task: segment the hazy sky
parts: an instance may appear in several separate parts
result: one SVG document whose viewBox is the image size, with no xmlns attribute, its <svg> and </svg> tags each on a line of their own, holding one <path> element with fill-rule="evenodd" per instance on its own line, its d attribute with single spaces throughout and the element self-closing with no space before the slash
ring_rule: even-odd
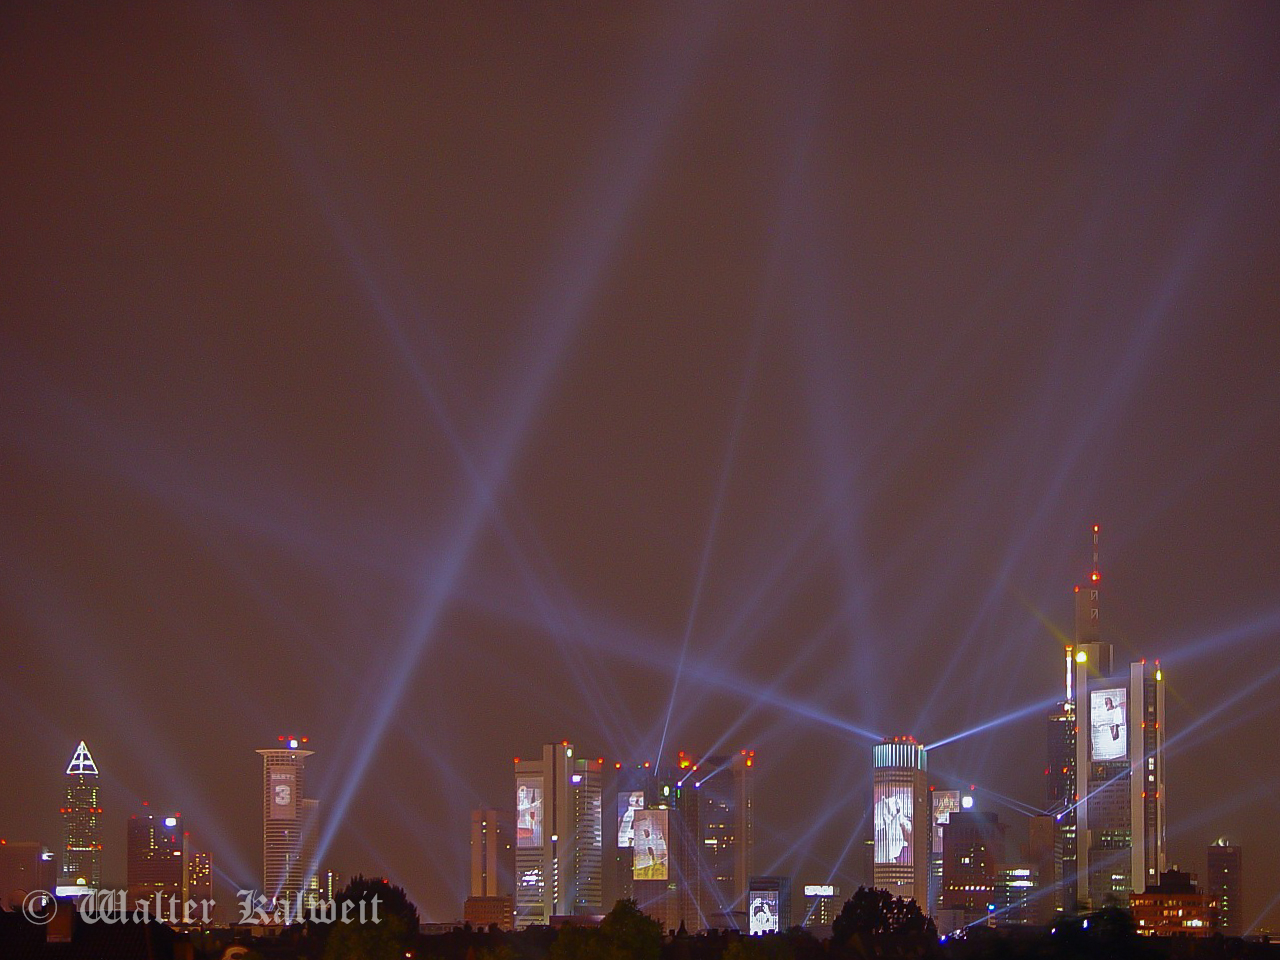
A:
<svg viewBox="0 0 1280 960">
<path fill-rule="evenodd" d="M 83 737 L 106 777 L 107 879 L 123 881 L 124 822 L 138 798 L 181 811 L 231 883 L 256 882 L 260 869 L 260 765 L 254 751 L 291 732 L 310 736 L 309 786 L 334 824 L 326 862 L 402 882 L 428 918 L 453 919 L 465 895 L 468 809 L 512 805 L 511 758 L 563 738 L 611 761 L 649 759 L 659 750 L 756 749 L 758 870 L 856 886 L 868 807 L 871 735 L 911 733 L 929 744 L 1018 710 L 1020 715 L 931 754 L 937 784 L 977 783 L 981 804 L 1044 804 L 1045 702 L 1057 691 L 1073 586 L 1089 572 L 1088 524 L 1103 524 L 1104 631 L 1123 657 L 1161 658 L 1169 683 L 1169 828 L 1174 862 L 1203 875 L 1205 845 L 1224 833 L 1245 844 L 1248 923 L 1278 894 L 1280 584 L 1280 8 L 1265 3 L 999 5 L 386 3 L 69 4 L 7 3 L 0 17 L 1 397 L 0 836 L 58 843 L 63 767 Z"/>
</svg>

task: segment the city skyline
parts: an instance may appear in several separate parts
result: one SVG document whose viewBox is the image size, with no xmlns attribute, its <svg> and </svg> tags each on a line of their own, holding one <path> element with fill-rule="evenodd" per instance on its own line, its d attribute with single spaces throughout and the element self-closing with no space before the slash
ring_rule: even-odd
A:
<svg viewBox="0 0 1280 960">
<path fill-rule="evenodd" d="M 1204 875 L 1208 844 L 1225 835 L 1245 851 L 1244 925 L 1280 928 L 1274 683 L 1280 679 L 1280 379 L 1280 10 L 1267 5 L 987 8 L 942 14 L 930 5 L 639 3 L 576 12 L 499 3 L 393 3 L 381 13 L 240 3 L 111 10 L 16 1 L 2 17 L 5 342 L 0 354 L 0 635 L 3 641 L 0 837 L 58 847 L 67 756 L 84 739 L 100 769 L 105 880 L 124 880 L 122 818 L 143 799 L 183 813 L 223 886 L 262 878 L 262 749 L 284 730 L 310 737 L 306 795 L 320 810 L 314 857 L 327 868 L 394 879 L 431 919 L 455 919 L 468 890 L 470 810 L 511 805 L 511 759 L 567 739 L 592 759 L 641 763 L 754 750 L 754 875 L 856 890 L 872 803 L 871 748 L 885 737 L 913 736 L 928 750 L 931 784 L 974 790 L 985 809 L 1046 807 L 1046 716 L 1063 694 L 1063 643 L 1075 635 L 1072 586 L 1090 576 L 1089 525 L 1103 528 L 1104 633 L 1118 664 L 1159 660 L 1165 676 L 1167 864 Z"/>
</svg>

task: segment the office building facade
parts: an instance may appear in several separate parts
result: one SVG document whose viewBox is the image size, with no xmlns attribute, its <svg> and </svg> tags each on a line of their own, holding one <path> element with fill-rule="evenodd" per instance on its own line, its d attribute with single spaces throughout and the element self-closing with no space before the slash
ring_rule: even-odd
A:
<svg viewBox="0 0 1280 960">
<path fill-rule="evenodd" d="M 103 846 L 102 811 L 99 798 L 99 772 L 84 741 L 80 741 L 65 771 L 67 778 L 64 803 L 61 809 L 65 839 L 58 886 L 66 892 L 75 892 L 96 889 L 101 885 L 101 867 Z"/>
<path fill-rule="evenodd" d="M 516 807 L 515 842 L 515 924 L 518 929 L 533 925 L 549 925 L 554 916 L 595 916 L 603 912 L 603 830 L 602 811 L 603 761 L 576 757 L 572 743 L 546 744 L 539 759 L 514 761 Z"/>
<path fill-rule="evenodd" d="M 886 890 L 895 896 L 914 901 L 927 913 L 931 856 L 931 829 L 930 792 L 927 780 L 927 756 L 924 746 L 911 737 L 896 737 L 873 746 L 873 808 L 874 850 L 873 881 L 876 888 Z M 923 829 L 913 828 L 917 821 Z"/>
<path fill-rule="evenodd" d="M 188 858 L 187 849 L 187 838 L 182 828 L 181 818 L 177 814 L 155 815 L 145 804 L 142 813 L 132 815 L 126 824 L 126 846 L 127 892 L 129 902 L 152 901 L 158 895 L 164 903 L 172 895 L 182 902 L 187 899 Z"/>
<path fill-rule="evenodd" d="M 304 798 L 306 758 L 314 752 L 305 748 L 306 738 L 279 737 L 280 747 L 255 751 L 262 757 L 262 797 L 263 853 L 262 893 L 270 899 L 295 899 L 300 896 L 309 897 L 316 892 L 314 866 L 318 805 L 317 801 Z"/>
<path fill-rule="evenodd" d="M 1215 930 L 1230 938 L 1243 936 L 1243 859 L 1241 847 L 1231 843 L 1225 838 L 1220 838 L 1207 850 L 1207 879 L 1205 892 L 1211 908 Z"/>
</svg>

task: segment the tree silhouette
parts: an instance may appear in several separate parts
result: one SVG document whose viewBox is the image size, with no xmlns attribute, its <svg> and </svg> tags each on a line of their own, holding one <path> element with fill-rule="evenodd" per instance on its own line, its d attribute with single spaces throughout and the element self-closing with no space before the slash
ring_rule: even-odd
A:
<svg viewBox="0 0 1280 960">
<path fill-rule="evenodd" d="M 845 904 L 833 924 L 833 944 L 843 947 L 856 937 L 895 935 L 927 935 L 936 938 L 936 928 L 932 920 L 924 915 L 915 901 L 894 897 L 886 890 L 860 887 Z"/>
</svg>

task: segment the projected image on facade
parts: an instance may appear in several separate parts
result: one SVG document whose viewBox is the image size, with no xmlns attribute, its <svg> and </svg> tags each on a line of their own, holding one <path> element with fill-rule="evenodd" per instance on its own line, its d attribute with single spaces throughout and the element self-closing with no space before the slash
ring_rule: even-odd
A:
<svg viewBox="0 0 1280 960">
<path fill-rule="evenodd" d="M 941 790 L 932 792 L 932 806 L 934 830 L 933 835 L 933 849 L 936 855 L 942 850 L 944 827 L 949 822 L 950 813 L 961 811 L 961 796 L 960 791 L 948 790 Z"/>
<path fill-rule="evenodd" d="M 297 811 L 296 767 L 291 766 L 272 766 L 269 770 L 271 797 L 269 819 L 296 819 Z"/>
<path fill-rule="evenodd" d="M 1126 759 L 1128 754 L 1127 719 L 1127 691 L 1122 687 L 1090 691 L 1090 719 L 1092 760 L 1097 761 L 1110 761 Z"/>
<path fill-rule="evenodd" d="M 633 879 L 638 880 L 667 880 L 669 876 L 668 867 L 668 810 L 637 810 L 633 816 L 634 832 L 633 844 L 634 848 Z"/>
<path fill-rule="evenodd" d="M 633 791 L 619 794 L 617 799 L 618 815 L 617 844 L 618 848 L 629 848 L 633 846 L 634 838 L 634 820 L 636 812 L 644 807 L 644 791 Z"/>
<path fill-rule="evenodd" d="M 767 933 L 775 933 L 779 931 L 779 892 L 775 890 L 769 891 L 754 890 L 749 893 L 749 932 L 752 936 Z"/>
<path fill-rule="evenodd" d="M 543 782 L 540 776 L 517 777 L 516 802 L 516 839 L 518 848 L 540 847 L 543 842 Z"/>
<path fill-rule="evenodd" d="M 874 857 L 877 864 L 891 864 L 913 865 L 911 840 L 912 832 L 913 799 L 910 784 L 877 783 L 874 789 Z"/>
</svg>

